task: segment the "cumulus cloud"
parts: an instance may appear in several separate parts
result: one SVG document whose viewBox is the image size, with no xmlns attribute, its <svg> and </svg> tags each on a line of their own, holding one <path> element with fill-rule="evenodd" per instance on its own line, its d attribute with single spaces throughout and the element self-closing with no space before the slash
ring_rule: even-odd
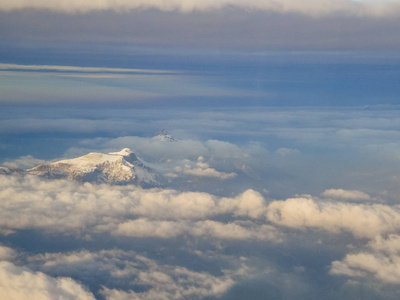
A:
<svg viewBox="0 0 400 300">
<path fill-rule="evenodd" d="M 379 280 L 385 283 L 396 284 L 400 284 L 400 236 L 395 234 L 390 234 L 386 239 L 379 235 L 370 241 L 366 249 L 357 253 L 347 254 L 342 261 L 333 261 L 330 272 L 337 275 L 344 275 L 352 277 L 367 278 L 374 280 Z"/>
<path fill-rule="evenodd" d="M 269 204 L 267 211 L 267 218 L 273 223 L 301 230 L 318 229 L 332 233 L 349 232 L 357 239 L 362 239 L 348 248 L 352 252 L 345 255 L 343 259 L 331 262 L 330 274 L 352 277 L 354 280 L 392 284 L 400 284 L 400 237 L 398 233 L 400 229 L 400 210 L 398 204 L 393 206 L 378 204 L 335 202 L 323 200 L 309 196 L 303 196 L 282 201 L 274 201 Z M 367 194 L 354 190 L 350 191 L 331 189 L 322 194 L 328 198 L 351 199 L 370 198 Z M 368 242 L 365 246 L 365 238 Z"/>
<path fill-rule="evenodd" d="M 66 2 L 59 2 L 40 0 L 28 1 L 20 0 L 10 1 L 11 0 L 1 2 L 0 10 L 9 11 L 27 8 L 46 9 L 54 11 L 69 13 L 84 13 L 97 10 L 107 10 L 122 11 L 151 9 L 155 8 L 164 11 L 178 11 L 186 13 L 196 11 L 208 11 L 230 7 L 236 7 L 251 10 L 256 10 L 271 11 L 285 13 L 300 13 L 314 16 L 331 14 L 336 13 L 344 13 L 352 15 L 372 15 L 376 16 L 391 15 L 393 11 L 398 11 L 399 7 L 398 1 L 379 1 L 375 0 L 371 1 L 331 0 L 317 0 L 307 1 L 285 0 L 276 1 L 270 0 L 259 1 L 253 0 L 244 2 L 239 0 L 200 1 L 178 0 L 174 0 L 166 2 L 161 0 L 141 1 L 114 0 L 98 1 L 85 1 L 73 0 Z"/>
<path fill-rule="evenodd" d="M 368 246 L 375 251 L 378 251 L 383 252 L 389 254 L 399 254 L 400 252 L 400 236 L 396 234 L 391 234 L 384 238 L 380 235 L 376 237 L 372 240 L 369 242 Z"/>
<path fill-rule="evenodd" d="M 222 212 L 226 212 L 228 213 L 232 211 L 237 215 L 245 216 L 249 216 L 253 218 L 258 218 L 264 215 L 266 210 L 266 206 L 265 201 L 262 195 L 258 192 L 250 189 L 233 198 L 224 198 L 220 201 L 219 206 Z"/>
<path fill-rule="evenodd" d="M 63 277 L 59 278 L 55 278 L 47 275 L 41 272 L 34 272 L 28 269 L 28 268 L 16 266 L 10 262 L 2 261 L 0 264 L 0 293 L 2 298 L 7 299 L 18 299 L 49 300 L 54 299 L 77 300 L 93 300 L 96 298 L 81 285 L 72 279 Z"/>
<path fill-rule="evenodd" d="M 46 181 L 34 176 L 17 177 L 9 176 L 0 176 L 0 229 L 2 234 L 8 234 L 25 229 L 33 229 L 56 233 L 75 234 L 107 233 L 135 237 L 171 238 L 186 234 L 208 238 L 233 239 L 266 239 L 279 241 L 280 237 L 274 228 L 265 224 L 254 223 L 250 220 L 260 220 L 265 213 L 266 207 L 264 199 L 261 194 L 253 190 L 248 190 L 234 197 L 218 197 L 211 194 L 198 192 L 181 192 L 170 189 L 144 189 L 133 186 L 112 186 L 104 184 L 98 185 L 87 183 L 81 185 L 77 183 L 63 180 Z M 220 215 L 231 215 L 224 223 L 209 220 Z M 250 222 L 236 220 L 237 217 L 244 218 Z"/>
<path fill-rule="evenodd" d="M 324 201 L 319 201 L 310 197 L 301 197 L 288 199 L 284 201 L 275 201 L 269 204 L 267 214 L 267 219 L 276 224 L 293 228 L 302 229 L 314 228 L 325 230 L 329 232 L 337 233 L 341 231 L 346 231 L 351 232 L 356 238 L 372 238 L 379 234 L 395 232 L 400 229 L 400 210 L 398 206 L 391 206 L 379 204 L 357 204 L 343 203 Z"/>
<path fill-rule="evenodd" d="M 379 256 L 369 253 L 359 253 L 357 254 L 348 254 L 343 261 L 334 261 L 332 265 L 331 272 L 333 274 L 347 275 L 353 277 L 373 277 L 381 280 L 387 283 L 400 284 L 400 256 L 395 256 L 389 257 L 383 256 Z"/>
</svg>

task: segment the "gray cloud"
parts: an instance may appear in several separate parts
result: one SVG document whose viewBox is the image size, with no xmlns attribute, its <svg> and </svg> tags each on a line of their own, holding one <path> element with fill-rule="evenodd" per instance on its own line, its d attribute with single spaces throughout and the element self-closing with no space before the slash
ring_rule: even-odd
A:
<svg viewBox="0 0 400 300">
<path fill-rule="evenodd" d="M 0 22 L 0 36 L 9 39 L 28 40 L 54 42 L 122 43 L 131 45 L 149 47 L 160 45 L 171 47 L 186 47 L 193 50 L 203 49 L 212 54 L 232 53 L 230 50 L 258 53 L 265 50 L 278 49 L 386 49 L 399 48 L 399 42 L 394 38 L 399 30 L 399 23 L 387 15 L 398 15 L 399 9 L 387 6 L 386 12 L 379 10 L 366 10 L 360 9 L 336 11 L 323 10 L 306 12 L 308 2 L 293 1 L 298 8 L 304 8 L 303 12 L 295 7 L 292 11 L 246 9 L 231 7 L 218 10 L 204 11 L 195 10 L 184 14 L 177 11 L 141 10 L 119 13 L 112 11 L 91 11 L 87 14 L 64 14 L 59 10 L 51 12 L 47 10 L 20 10 L 8 12 L 2 10 Z M 369 5 L 351 2 L 354 7 Z M 92 44 L 92 50 L 96 49 L 96 44 Z M 318 4 L 322 1 L 313 1 L 313 4 Z M 183 51 L 184 55 L 191 51 Z"/>
<path fill-rule="evenodd" d="M 252 10 L 261 10 L 288 13 L 300 13 L 315 16 L 338 13 L 344 13 L 352 15 L 364 15 L 383 16 L 392 15 L 399 9 L 399 5 L 398 1 L 354 1 L 346 0 L 336 1 L 332 0 L 306 1 L 284 0 L 277 1 L 267 0 L 262 1 L 252 0 L 246 2 L 235 0 L 202 1 L 190 0 L 175 0 L 166 2 L 161 0 L 143 1 L 131 1 L 123 0 L 113 1 L 109 0 L 105 1 L 81 1 L 75 0 L 67 2 L 59 2 L 55 3 L 42 0 L 38 0 L 27 2 L 21 0 L 17 1 L 2 1 L 0 9 L 7 11 L 28 8 L 45 9 L 67 13 L 85 13 L 90 11 L 103 10 L 110 10 L 121 11 L 150 9 L 154 8 L 166 11 L 178 11 L 182 12 L 203 11 L 217 10 L 226 7 L 237 7 Z"/>
</svg>

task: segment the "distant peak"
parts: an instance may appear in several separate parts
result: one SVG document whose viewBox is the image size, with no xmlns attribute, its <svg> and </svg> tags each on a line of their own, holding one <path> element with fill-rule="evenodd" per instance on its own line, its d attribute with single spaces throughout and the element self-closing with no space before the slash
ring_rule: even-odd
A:
<svg viewBox="0 0 400 300">
<path fill-rule="evenodd" d="M 127 156 L 129 156 L 134 153 L 131 149 L 127 148 L 122 149 L 121 151 L 117 152 L 111 152 L 108 154 L 112 155 Z"/>
<path fill-rule="evenodd" d="M 159 141 L 168 142 L 173 142 L 178 141 L 170 135 L 169 134 L 166 130 L 161 130 L 163 131 L 158 132 L 156 136 L 152 139 Z"/>
<path fill-rule="evenodd" d="M 164 130 L 162 130 L 160 131 L 155 135 L 169 135 L 168 131 Z"/>
</svg>

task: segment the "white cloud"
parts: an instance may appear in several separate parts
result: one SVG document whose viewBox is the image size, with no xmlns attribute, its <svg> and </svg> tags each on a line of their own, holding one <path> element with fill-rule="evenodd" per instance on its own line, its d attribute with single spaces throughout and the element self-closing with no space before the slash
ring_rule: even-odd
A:
<svg viewBox="0 0 400 300">
<path fill-rule="evenodd" d="M 197 222 L 194 225 L 193 229 L 191 229 L 191 234 L 199 236 L 211 237 L 219 239 L 244 240 L 249 240 L 253 239 L 258 240 L 268 240 L 277 242 L 281 240 L 281 235 L 273 226 L 265 225 L 258 226 L 250 221 L 246 222 L 242 222 L 238 221 L 226 224 L 224 223 L 208 220 L 207 221 Z"/>
<path fill-rule="evenodd" d="M 160 74 L 167 73 L 169 74 L 178 72 L 174 71 L 142 69 L 118 68 L 93 67 L 64 66 L 50 65 L 26 65 L 10 64 L 0 63 L 0 70 L 16 70 L 39 71 L 48 71 L 71 72 L 96 73 L 106 73 L 104 74 L 113 73 L 139 73 Z"/>
<path fill-rule="evenodd" d="M 236 283 L 229 275 L 225 275 L 217 277 L 207 273 L 203 273 L 195 272 L 183 267 L 167 266 L 159 266 L 150 260 L 146 259 L 149 263 L 149 269 L 144 271 L 140 271 L 134 283 L 152 287 L 148 291 L 142 292 L 116 290 L 116 289 L 103 288 L 102 294 L 109 300 L 140 299 L 147 300 L 170 299 L 178 299 L 201 298 L 211 296 L 220 296 Z"/>
<path fill-rule="evenodd" d="M 3 260 L 7 261 L 11 260 L 15 258 L 17 254 L 12 248 L 0 245 L 0 261 L 4 261 Z"/>
<path fill-rule="evenodd" d="M 390 1 L 366 1 L 336 0 L 311 0 L 307 1 L 285 0 L 276 1 L 270 0 L 259 1 L 259 0 L 242 1 L 238 0 L 218 0 L 214 1 L 186 0 L 173 0 L 169 1 L 155 0 L 142 0 L 136 1 L 120 0 L 86 1 L 75 0 L 58 2 L 42 0 L 33 0 L 28 2 L 23 0 L 7 0 L 1 2 L 0 10 L 9 11 L 19 9 L 30 8 L 45 9 L 68 13 L 83 13 L 95 10 L 106 10 L 123 11 L 149 9 L 155 8 L 164 11 L 178 11 L 183 12 L 204 11 L 208 11 L 230 7 L 236 7 L 251 10 L 258 10 L 279 12 L 286 13 L 300 13 L 314 16 L 331 14 L 336 13 L 343 13 L 353 15 L 367 15 L 380 16 L 391 15 L 399 9 L 398 1 L 394 0 Z"/>
<path fill-rule="evenodd" d="M 369 242 L 367 249 L 364 250 L 357 253 L 347 254 L 342 261 L 333 261 L 331 268 L 330 273 L 338 275 L 344 275 L 352 277 L 367 278 L 371 280 L 378 280 L 385 283 L 396 284 L 400 283 L 400 235 L 391 234 L 386 239 L 379 235 Z"/>
<path fill-rule="evenodd" d="M 182 167 L 183 166 L 178 166 L 174 168 L 176 172 L 194 176 L 205 177 L 209 177 L 223 179 L 227 179 L 235 177 L 237 174 L 233 172 L 227 173 L 218 171 L 214 168 L 210 168 L 209 163 L 205 162 L 204 163 L 204 159 L 201 155 L 193 165 L 190 161 L 186 161 L 185 165 Z"/>
<path fill-rule="evenodd" d="M 371 196 L 361 191 L 355 190 L 332 189 L 327 189 L 320 195 L 327 198 L 350 200 L 370 200 Z"/>
<path fill-rule="evenodd" d="M 281 235 L 273 226 L 265 225 L 258 225 L 250 221 L 237 221 L 225 223 L 209 220 L 193 222 L 185 221 L 164 221 L 144 219 L 140 219 L 132 220 L 119 224 L 117 228 L 111 233 L 115 235 L 141 237 L 174 238 L 181 235 L 189 235 L 207 238 L 234 240 L 268 240 L 278 242 L 281 240 Z"/>
<path fill-rule="evenodd" d="M 382 256 L 378 256 L 371 253 L 360 253 L 356 254 L 348 254 L 343 261 L 335 261 L 332 263 L 331 274 L 345 275 L 353 277 L 367 277 L 371 276 L 387 283 L 400 284 L 400 256 L 394 256 L 390 257 Z"/>
<path fill-rule="evenodd" d="M 170 238 L 175 237 L 184 233 L 187 231 L 186 223 L 182 222 L 166 221 L 153 221 L 146 219 L 140 218 L 142 219 L 131 220 L 124 223 L 119 224 L 117 228 L 113 233 L 115 235 L 129 236 L 140 237 L 147 237 Z"/>
<path fill-rule="evenodd" d="M 258 218 L 264 215 L 266 211 L 266 207 L 264 197 L 258 192 L 250 189 L 233 198 L 224 198 L 220 201 L 219 205 L 221 212 L 229 213 L 233 211 L 234 214 L 244 216 L 249 216 L 253 218 Z"/>
<path fill-rule="evenodd" d="M 302 229 L 312 228 L 321 229 L 335 233 L 342 231 L 350 231 L 355 237 L 362 238 L 372 238 L 379 234 L 390 233 L 400 229 L 400 211 L 398 206 L 391 206 L 379 204 L 356 204 L 321 201 L 316 200 L 310 197 L 303 197 L 301 198 L 293 198 L 282 201 L 275 201 L 269 204 L 267 214 L 267 219 L 276 224 L 293 228 Z"/>
<path fill-rule="evenodd" d="M 400 252 L 400 236 L 396 234 L 391 234 L 384 238 L 379 235 L 369 242 L 368 246 L 375 251 L 378 251 L 390 254 L 399 254 Z"/>
<path fill-rule="evenodd" d="M 9 262 L 3 261 L 0 264 L 0 294 L 3 299 L 16 300 L 22 299 L 43 300 L 59 299 L 68 300 L 93 300 L 96 298 L 88 291 L 78 283 L 70 278 L 60 277 L 62 278 L 56 278 L 46 275 L 41 272 L 34 272 L 24 267 L 19 267 Z"/>
<path fill-rule="evenodd" d="M 0 232 L 6 234 L 25 229 L 31 229 L 42 230 L 46 232 L 84 235 L 94 233 L 112 233 L 116 235 L 121 235 L 137 237 L 147 237 L 170 238 L 185 234 L 198 235 L 205 238 L 238 239 L 262 239 L 279 240 L 279 235 L 274 228 L 265 224 L 248 223 L 236 220 L 237 217 L 248 219 L 259 219 L 265 215 L 266 207 L 264 199 L 261 194 L 253 190 L 248 190 L 234 197 L 218 197 L 211 194 L 198 192 L 181 192 L 170 189 L 143 189 L 132 185 L 124 186 L 112 186 L 104 184 L 94 185 L 89 183 L 81 184 L 64 180 L 46 181 L 34 176 L 16 177 L 2 175 L 0 179 Z M 208 220 L 219 215 L 231 215 L 224 223 Z M 21 214 L 26 217 L 20 219 Z"/>
</svg>

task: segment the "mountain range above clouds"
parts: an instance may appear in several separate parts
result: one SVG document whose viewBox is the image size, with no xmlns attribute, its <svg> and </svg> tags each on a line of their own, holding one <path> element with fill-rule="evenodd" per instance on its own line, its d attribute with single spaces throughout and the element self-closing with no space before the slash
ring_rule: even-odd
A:
<svg viewBox="0 0 400 300">
<path fill-rule="evenodd" d="M 61 160 L 50 163 L 46 162 L 25 170 L 21 168 L 6 166 L 0 166 L 0 175 L 34 175 L 49 179 L 65 179 L 79 182 L 104 183 L 119 185 L 132 184 L 144 187 L 152 187 L 161 186 L 165 180 L 163 175 L 137 157 L 135 153 L 129 148 L 124 148 L 120 151 L 107 153 L 91 152 L 79 157 Z M 155 135 L 152 140 L 163 143 L 177 142 L 178 140 L 172 137 L 166 130 L 162 130 Z"/>
<path fill-rule="evenodd" d="M 103 145 L 102 149 L 111 149 L 107 151 L 90 151 L 93 147 L 84 152 L 78 151 L 81 156 L 76 157 L 73 153 L 67 154 L 68 159 L 48 161 L 37 159 L 29 155 L 13 161 L 4 163 L 0 168 L 0 175 L 8 175 L 20 177 L 25 176 L 36 176 L 50 180 L 63 179 L 80 183 L 108 184 L 113 185 L 133 185 L 143 188 L 170 188 L 180 190 L 191 190 L 202 191 L 211 190 L 215 193 L 224 193 L 239 182 L 251 188 L 255 188 L 254 177 L 236 164 L 227 163 L 218 151 L 220 143 L 211 140 L 209 144 L 191 140 L 180 140 L 173 137 L 163 129 L 151 138 L 128 138 L 109 145 Z M 238 151 L 237 147 L 223 143 L 224 147 Z M 115 152 L 108 152 L 118 148 L 123 150 Z M 239 166 L 244 166 L 244 160 Z"/>
<path fill-rule="evenodd" d="M 143 163 L 130 148 L 125 148 L 118 152 L 111 152 L 107 154 L 95 152 L 92 152 L 76 158 L 63 160 L 48 164 L 42 164 L 36 167 L 26 170 L 27 174 L 35 175 L 51 179 L 66 179 L 81 182 L 89 182 L 117 184 L 136 184 L 142 186 L 157 186 L 159 182 L 159 174 L 155 171 Z"/>
</svg>

